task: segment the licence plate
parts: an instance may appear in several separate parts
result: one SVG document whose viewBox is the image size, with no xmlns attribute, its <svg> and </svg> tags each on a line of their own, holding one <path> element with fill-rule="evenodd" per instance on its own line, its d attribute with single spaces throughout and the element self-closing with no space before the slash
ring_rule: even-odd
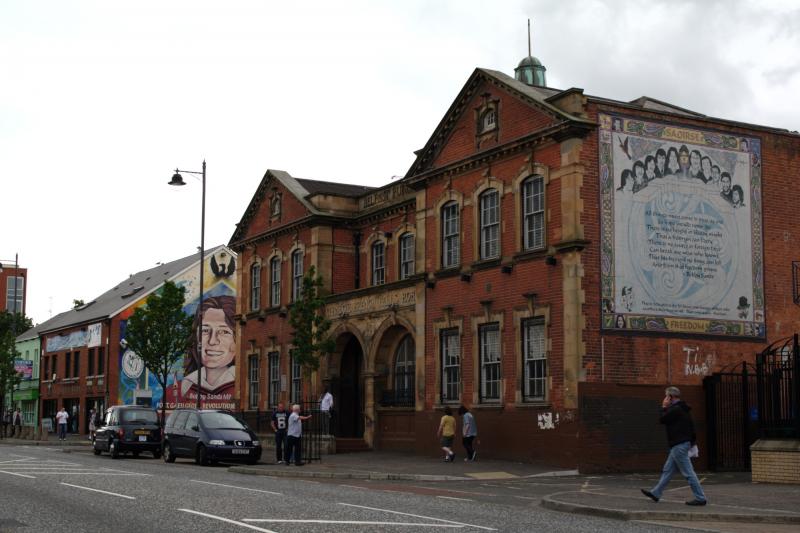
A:
<svg viewBox="0 0 800 533">
<path fill-rule="evenodd" d="M 138 439 L 141 442 L 146 442 L 147 440 L 147 436 L 145 435 L 140 435 Z"/>
<path fill-rule="evenodd" d="M 244 455 L 249 454 L 249 450 L 245 449 L 233 449 L 232 452 L 232 454 L 239 454 Z"/>
<path fill-rule="evenodd" d="M 149 435 L 150 431 L 148 430 L 136 430 L 133 432 L 137 435 Z"/>
</svg>

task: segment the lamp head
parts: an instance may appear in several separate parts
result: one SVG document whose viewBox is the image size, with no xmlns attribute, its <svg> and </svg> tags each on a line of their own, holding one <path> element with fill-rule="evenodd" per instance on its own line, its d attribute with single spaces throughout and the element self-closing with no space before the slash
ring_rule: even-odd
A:
<svg viewBox="0 0 800 533">
<path fill-rule="evenodd" d="M 180 173 L 176 170 L 175 174 L 172 177 L 170 182 L 168 182 L 169 185 L 174 186 L 182 186 L 186 185 Z"/>
</svg>

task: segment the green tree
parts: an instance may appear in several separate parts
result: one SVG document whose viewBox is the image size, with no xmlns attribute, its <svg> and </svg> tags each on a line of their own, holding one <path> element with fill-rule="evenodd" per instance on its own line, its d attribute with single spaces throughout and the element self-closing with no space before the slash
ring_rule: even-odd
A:
<svg viewBox="0 0 800 533">
<path fill-rule="evenodd" d="M 321 276 L 317 275 L 313 265 L 302 279 L 302 290 L 300 298 L 292 304 L 289 313 L 289 324 L 293 328 L 292 337 L 292 355 L 307 374 L 319 368 L 321 358 L 331 353 L 335 347 L 334 340 L 328 337 L 331 322 L 324 317 L 323 310 L 325 303 L 322 293 L 323 281 Z"/>
<path fill-rule="evenodd" d="M 14 366 L 14 360 L 18 358 L 19 354 L 16 350 L 16 337 L 31 328 L 33 324 L 30 318 L 26 317 L 21 313 L 14 314 L 3 310 L 0 315 L 0 413 L 6 410 L 5 401 L 6 393 L 13 390 L 16 385 L 21 381 L 21 375 L 16 372 Z"/>
<path fill-rule="evenodd" d="M 125 337 L 128 348 L 138 355 L 151 373 L 156 376 L 157 380 L 162 387 L 161 417 L 165 421 L 167 379 L 175 363 L 179 361 L 188 350 L 191 339 L 193 318 L 183 311 L 185 299 L 185 288 L 167 280 L 160 290 L 150 295 L 145 305 L 136 309 L 127 322 Z"/>
<path fill-rule="evenodd" d="M 73 299 L 73 309 L 76 309 L 85 305 L 85 303 L 83 299 Z"/>
</svg>

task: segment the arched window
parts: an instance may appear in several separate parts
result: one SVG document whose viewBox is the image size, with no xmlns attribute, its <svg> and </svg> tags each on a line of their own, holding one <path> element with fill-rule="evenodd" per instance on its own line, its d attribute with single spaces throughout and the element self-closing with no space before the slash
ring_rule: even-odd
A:
<svg viewBox="0 0 800 533">
<path fill-rule="evenodd" d="M 545 225 L 544 202 L 545 198 L 544 193 L 544 177 L 537 175 L 527 178 L 522 184 L 523 244 L 524 249 L 529 250 L 539 249 L 545 247 Z"/>
<path fill-rule="evenodd" d="M 385 281 L 385 242 L 379 241 L 372 245 L 371 251 L 372 265 L 372 285 L 382 285 Z"/>
<path fill-rule="evenodd" d="M 399 277 L 401 280 L 406 279 L 413 275 L 415 271 L 415 258 L 414 235 L 411 233 L 404 233 L 399 240 L 399 256 L 400 262 L 399 267 L 400 275 Z"/>
<path fill-rule="evenodd" d="M 490 109 L 485 111 L 481 118 L 481 133 L 489 131 L 496 127 L 496 112 L 494 109 Z"/>
<path fill-rule="evenodd" d="M 488 259 L 498 257 L 500 252 L 500 217 L 499 194 L 496 189 L 488 189 L 480 195 L 479 203 L 480 237 L 480 259 Z"/>
<path fill-rule="evenodd" d="M 303 254 L 302 250 L 297 250 L 292 253 L 292 299 L 293 302 L 299 300 L 302 294 L 302 284 L 304 272 L 303 265 Z"/>
<path fill-rule="evenodd" d="M 260 279 L 261 275 L 260 273 L 261 269 L 260 264 L 256 263 L 251 266 L 250 273 L 250 283 L 251 287 L 250 300 L 250 307 L 251 311 L 257 311 L 260 309 L 261 283 Z"/>
<path fill-rule="evenodd" d="M 460 239 L 459 229 L 460 225 L 459 218 L 459 206 L 457 202 L 449 202 L 442 207 L 441 215 L 442 233 L 442 267 L 447 268 L 454 267 L 460 264 L 459 237 Z"/>
<path fill-rule="evenodd" d="M 397 348 L 395 355 L 394 372 L 395 405 L 414 406 L 415 361 L 415 355 L 414 342 L 411 335 L 407 334 L 401 341 Z"/>
<path fill-rule="evenodd" d="M 270 260 L 270 303 L 271 307 L 280 307 L 281 278 L 281 258 L 276 256 Z"/>
</svg>

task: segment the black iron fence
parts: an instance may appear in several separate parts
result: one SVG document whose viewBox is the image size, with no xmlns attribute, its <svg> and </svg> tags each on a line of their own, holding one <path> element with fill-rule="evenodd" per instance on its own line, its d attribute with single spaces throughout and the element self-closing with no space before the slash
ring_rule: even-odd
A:
<svg viewBox="0 0 800 533">
<path fill-rule="evenodd" d="M 302 435 L 301 444 L 302 462 L 321 461 L 323 441 L 324 436 L 328 434 L 330 420 L 327 412 L 320 411 L 320 401 L 305 401 L 300 403 L 302 416 L 312 416 L 302 422 Z M 250 411 L 233 411 L 232 414 L 247 425 L 256 433 L 260 435 L 273 433 L 271 427 L 272 410 L 261 410 L 257 409 Z M 291 405 L 286 408 L 291 411 Z"/>
<path fill-rule="evenodd" d="M 709 469 L 717 471 L 745 471 L 750 469 L 750 447 L 758 437 L 757 406 L 757 388 L 755 376 L 751 365 L 744 362 L 730 370 L 712 374 L 704 379 L 703 383 L 706 395 L 706 410 L 707 438 Z"/>
<path fill-rule="evenodd" d="M 757 356 L 757 367 L 759 432 L 762 437 L 773 438 L 800 438 L 800 344 L 796 333 L 794 336 L 775 342 Z"/>
</svg>

